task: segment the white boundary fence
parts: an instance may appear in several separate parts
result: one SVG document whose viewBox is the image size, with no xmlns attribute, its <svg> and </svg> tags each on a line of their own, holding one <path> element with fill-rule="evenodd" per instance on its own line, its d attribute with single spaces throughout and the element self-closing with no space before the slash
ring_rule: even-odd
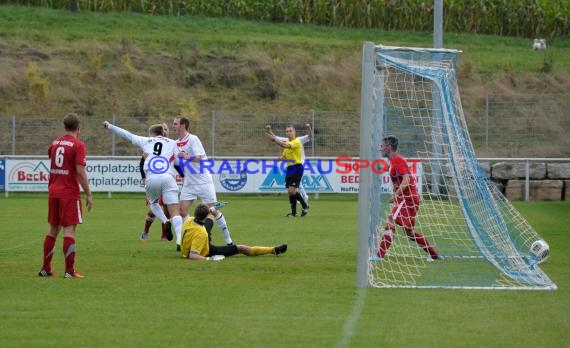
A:
<svg viewBox="0 0 570 348">
<path fill-rule="evenodd" d="M 570 158 L 479 158 L 480 162 L 488 177 L 492 178 L 509 199 L 509 183 L 524 181 L 524 195 L 519 196 L 525 200 L 536 199 L 536 195 L 531 195 L 533 190 L 541 190 L 541 184 L 548 184 L 549 190 L 557 189 L 558 193 L 542 199 L 570 200 Z M 286 193 L 282 161 L 278 163 L 274 157 L 224 157 L 211 159 L 203 164 L 203 170 L 212 172 L 217 192 L 226 193 Z M 358 158 L 342 157 L 310 158 L 305 165 L 305 172 L 302 183 L 307 193 L 359 193 L 359 181 L 358 168 L 364 165 Z M 140 156 L 89 156 L 86 168 L 92 192 L 116 192 L 145 192 L 140 180 L 139 166 Z M 11 192 L 46 192 L 49 176 L 49 161 L 47 156 L 0 156 L 0 192 L 4 191 L 7 198 Z M 382 181 L 382 189 L 388 192 L 392 189 L 389 178 L 385 173 L 388 164 L 380 158 L 374 165 Z M 408 159 L 421 187 L 422 170 L 421 159 Z"/>
</svg>

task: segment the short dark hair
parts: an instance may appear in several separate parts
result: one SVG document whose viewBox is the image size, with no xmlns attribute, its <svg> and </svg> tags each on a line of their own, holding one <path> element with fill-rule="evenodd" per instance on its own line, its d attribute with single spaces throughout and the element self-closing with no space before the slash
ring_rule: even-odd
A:
<svg viewBox="0 0 570 348">
<path fill-rule="evenodd" d="M 206 204 L 202 203 L 195 208 L 194 215 L 195 221 L 199 222 L 203 224 L 209 213 L 209 208 Z"/>
<path fill-rule="evenodd" d="M 80 120 L 78 115 L 74 113 L 69 113 L 63 118 L 64 127 L 66 131 L 77 131 L 80 125 Z"/>
<path fill-rule="evenodd" d="M 384 144 L 387 145 L 391 146 L 394 150 L 397 150 L 399 142 L 398 143 L 398 138 L 392 135 L 389 135 L 383 138 L 383 140 Z"/>
<path fill-rule="evenodd" d="M 179 123 L 184 125 L 186 130 L 190 129 L 189 128 L 189 123 L 190 125 L 189 119 L 185 117 L 179 116 L 178 119 L 179 119 Z"/>
<path fill-rule="evenodd" d="M 162 125 L 163 124 L 153 124 L 149 129 L 149 133 L 158 136 L 164 136 L 164 129 Z"/>
</svg>

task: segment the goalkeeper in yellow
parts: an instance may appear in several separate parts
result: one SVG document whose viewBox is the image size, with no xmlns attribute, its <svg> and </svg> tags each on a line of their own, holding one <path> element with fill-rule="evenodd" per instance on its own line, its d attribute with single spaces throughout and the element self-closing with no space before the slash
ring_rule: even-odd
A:
<svg viewBox="0 0 570 348">
<path fill-rule="evenodd" d="M 279 255 L 287 251 L 287 245 L 283 244 L 273 247 L 254 246 L 252 247 L 245 245 L 234 245 L 216 246 L 211 244 L 210 239 L 210 233 L 214 223 L 212 219 L 208 217 L 211 209 L 205 204 L 199 204 L 194 211 L 194 217 L 187 219 L 184 223 L 182 229 L 181 255 L 185 258 L 192 260 L 212 260 L 217 261 L 229 256 L 237 254 L 243 254 L 249 256 L 255 256 L 267 254 Z"/>
</svg>

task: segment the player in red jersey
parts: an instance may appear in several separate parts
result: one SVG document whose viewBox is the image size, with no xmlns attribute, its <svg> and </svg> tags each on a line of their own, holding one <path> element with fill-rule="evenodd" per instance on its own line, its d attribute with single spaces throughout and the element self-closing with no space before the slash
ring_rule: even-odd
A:
<svg viewBox="0 0 570 348">
<path fill-rule="evenodd" d="M 86 205 L 89 212 L 93 205 L 93 201 L 85 168 L 86 162 L 86 146 L 78 137 L 80 130 L 80 119 L 75 113 L 69 113 L 63 119 L 65 134 L 58 137 L 51 144 L 48 151 L 50 162 L 50 173 L 48 187 L 48 222 L 51 228 L 44 239 L 43 248 L 43 265 L 38 275 L 42 277 L 50 277 L 54 275 L 51 265 L 51 261 L 54 253 L 57 236 L 62 228 L 64 232 L 63 251 L 65 259 L 65 278 L 84 278 L 74 267 L 76 250 L 75 239 L 76 225 L 82 223 L 82 209 L 79 185 L 86 196 Z"/>
<path fill-rule="evenodd" d="M 388 216 L 388 220 L 385 226 L 385 231 L 382 237 L 377 255 L 381 260 L 385 256 L 392 242 L 395 231 L 395 225 L 401 226 L 410 240 L 414 241 L 422 247 L 430 256 L 430 260 L 438 259 L 440 256 L 421 233 L 415 230 L 415 219 L 419 209 L 420 200 L 415 179 L 410 170 L 405 159 L 397 152 L 398 140 L 395 136 L 386 136 L 380 146 L 383 155 L 389 158 L 390 164 L 389 174 L 393 185 L 393 195 L 391 201 L 395 201 L 393 208 Z"/>
</svg>

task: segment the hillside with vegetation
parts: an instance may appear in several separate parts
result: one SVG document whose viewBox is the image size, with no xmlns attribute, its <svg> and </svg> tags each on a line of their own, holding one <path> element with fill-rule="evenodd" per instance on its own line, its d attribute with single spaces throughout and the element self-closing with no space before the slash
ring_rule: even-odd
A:
<svg viewBox="0 0 570 348">
<path fill-rule="evenodd" d="M 240 19 L 193 16 L 152 16 L 134 13 L 97 13 L 84 11 L 74 14 L 67 11 L 0 5 L 0 116 L 37 117 L 58 117 L 71 110 L 86 116 L 123 115 L 154 119 L 181 114 L 197 119 L 208 117 L 212 110 L 263 114 L 306 112 L 310 110 L 333 110 L 358 111 L 360 99 L 360 72 L 362 43 L 368 41 L 390 45 L 428 47 L 432 45 L 432 32 L 407 32 L 248 21 Z M 469 118 L 471 108 L 480 107 L 488 94 L 566 94 L 570 88 L 570 40 L 567 36 L 551 39 L 547 51 L 533 51 L 530 38 L 445 33 L 443 46 L 462 50 L 459 77 L 463 105 Z M 558 120 L 566 117 L 568 108 L 560 107 L 547 116 Z"/>
</svg>

